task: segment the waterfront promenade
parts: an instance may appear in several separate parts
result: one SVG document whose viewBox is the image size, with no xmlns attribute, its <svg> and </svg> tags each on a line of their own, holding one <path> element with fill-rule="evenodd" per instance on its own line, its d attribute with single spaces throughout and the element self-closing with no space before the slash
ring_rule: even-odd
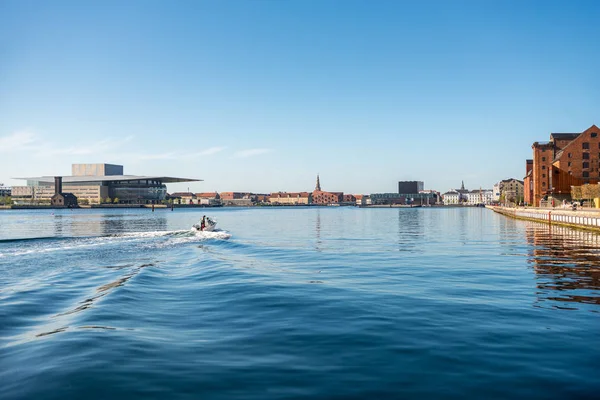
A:
<svg viewBox="0 0 600 400">
<path fill-rule="evenodd" d="M 534 208 L 520 207 L 514 208 L 510 207 L 490 206 L 486 206 L 496 212 L 509 217 L 520 219 L 572 227 L 591 230 L 600 231 L 600 209 L 581 209 L 575 210 L 560 208 Z"/>
</svg>

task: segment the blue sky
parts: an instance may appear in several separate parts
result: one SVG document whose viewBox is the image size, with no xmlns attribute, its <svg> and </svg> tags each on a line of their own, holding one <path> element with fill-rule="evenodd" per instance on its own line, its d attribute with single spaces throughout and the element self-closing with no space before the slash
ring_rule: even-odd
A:
<svg viewBox="0 0 600 400">
<path fill-rule="evenodd" d="M 589 1 L 283 1 L 53 1 L 1 0 L 0 5 L 0 182 L 10 185 L 24 184 L 11 177 L 70 174 L 70 163 L 101 162 L 124 164 L 126 174 L 178 176 L 205 179 L 201 183 L 170 185 L 169 190 L 263 192 L 312 190 L 318 172 L 324 190 L 364 193 L 397 191 L 397 180 L 423 180 L 427 188 L 445 191 L 465 181 L 467 188 L 491 188 L 494 182 L 510 177 L 522 178 L 532 142 L 548 140 L 550 132 L 580 132 L 600 122 L 600 3 Z"/>
</svg>

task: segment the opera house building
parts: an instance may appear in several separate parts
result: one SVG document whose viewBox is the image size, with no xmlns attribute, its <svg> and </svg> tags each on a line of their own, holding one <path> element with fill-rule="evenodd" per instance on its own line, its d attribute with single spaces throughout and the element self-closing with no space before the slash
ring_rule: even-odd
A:
<svg viewBox="0 0 600 400">
<path fill-rule="evenodd" d="M 166 199 L 167 193 L 166 183 L 173 183 L 199 181 L 199 179 L 194 179 L 159 176 L 147 176 L 123 175 L 123 165 L 105 164 L 72 164 L 72 176 L 48 176 L 24 178 L 14 178 L 28 181 L 26 186 L 14 186 L 12 190 L 12 198 L 15 204 L 26 204 L 49 203 L 54 195 L 59 192 L 70 193 L 74 195 L 79 203 L 98 204 L 104 202 L 111 202 L 123 204 L 156 204 Z"/>
</svg>

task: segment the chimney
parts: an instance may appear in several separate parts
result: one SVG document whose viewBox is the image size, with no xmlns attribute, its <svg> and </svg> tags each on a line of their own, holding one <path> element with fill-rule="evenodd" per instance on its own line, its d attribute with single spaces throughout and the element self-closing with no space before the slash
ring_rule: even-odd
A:
<svg viewBox="0 0 600 400">
<path fill-rule="evenodd" d="M 55 177 L 55 194 L 61 194 L 62 192 L 62 177 Z"/>
</svg>

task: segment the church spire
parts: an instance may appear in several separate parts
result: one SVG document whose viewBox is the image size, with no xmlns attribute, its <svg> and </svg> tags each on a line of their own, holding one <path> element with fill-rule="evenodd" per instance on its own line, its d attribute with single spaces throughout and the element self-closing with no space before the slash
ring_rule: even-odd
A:
<svg viewBox="0 0 600 400">
<path fill-rule="evenodd" d="M 465 180 L 461 181 L 461 190 L 465 190 L 464 185 L 464 181 Z"/>
<path fill-rule="evenodd" d="M 321 189 L 319 175 L 317 175 L 316 185 L 315 190 L 317 191 L 321 191 Z"/>
</svg>

